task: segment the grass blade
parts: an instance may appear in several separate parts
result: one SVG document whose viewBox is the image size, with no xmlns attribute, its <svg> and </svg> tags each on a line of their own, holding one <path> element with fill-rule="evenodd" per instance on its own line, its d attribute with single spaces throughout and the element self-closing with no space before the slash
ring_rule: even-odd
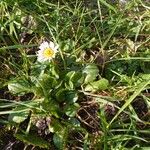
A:
<svg viewBox="0 0 150 150">
<path fill-rule="evenodd" d="M 107 127 L 108 129 L 109 127 L 113 122 L 120 114 L 120 113 L 124 111 L 124 109 L 128 107 L 133 100 L 143 91 L 148 84 L 150 84 L 150 78 L 144 82 L 140 84 L 138 88 L 133 94 L 126 102 L 120 109 L 111 121 Z"/>
</svg>

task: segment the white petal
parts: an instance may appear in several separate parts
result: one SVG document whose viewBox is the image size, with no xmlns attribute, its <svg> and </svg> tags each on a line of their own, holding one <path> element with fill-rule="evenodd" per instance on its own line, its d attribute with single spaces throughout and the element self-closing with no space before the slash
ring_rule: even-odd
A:
<svg viewBox="0 0 150 150">
<path fill-rule="evenodd" d="M 37 50 L 37 55 L 41 55 L 43 52 L 43 50 L 39 50 L 38 52 Z"/>
<path fill-rule="evenodd" d="M 44 61 L 44 57 L 39 56 L 37 59 L 39 62 L 43 62 Z"/>
<path fill-rule="evenodd" d="M 46 60 L 50 60 L 48 61 L 52 60 L 53 57 L 50 57 Z"/>
<path fill-rule="evenodd" d="M 49 47 L 53 49 L 54 49 L 55 46 L 53 42 L 51 41 L 50 40 Z"/>
<path fill-rule="evenodd" d="M 51 57 L 54 58 L 55 58 L 55 54 Z"/>
<path fill-rule="evenodd" d="M 59 45 L 57 44 L 54 49 L 57 50 L 59 47 Z"/>
<path fill-rule="evenodd" d="M 58 52 L 58 50 L 54 48 L 54 50 L 53 48 L 54 54 Z"/>
<path fill-rule="evenodd" d="M 45 41 L 42 43 L 41 44 L 39 47 L 41 50 L 45 50 L 44 49 L 49 47 L 49 43 Z"/>
</svg>

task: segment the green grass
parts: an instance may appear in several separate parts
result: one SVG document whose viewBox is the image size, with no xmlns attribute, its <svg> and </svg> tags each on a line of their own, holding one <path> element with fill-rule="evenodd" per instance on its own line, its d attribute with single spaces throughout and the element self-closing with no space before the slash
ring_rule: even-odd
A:
<svg viewBox="0 0 150 150">
<path fill-rule="evenodd" d="M 69 149 L 100 150 L 146 150 L 150 149 L 150 67 L 150 6 L 148 1 L 140 0 L 132 0 L 122 3 L 120 1 L 102 0 L 89 1 L 83 0 L 77 0 L 73 1 L 69 0 L 50 1 L 28 0 L 1 0 L 0 3 L 0 94 L 0 149 L 6 149 L 12 142 L 12 149 L 52 149 L 65 150 Z M 58 54 L 49 62 L 37 62 L 37 54 L 40 44 L 44 41 L 51 41 L 59 45 Z"/>
</svg>

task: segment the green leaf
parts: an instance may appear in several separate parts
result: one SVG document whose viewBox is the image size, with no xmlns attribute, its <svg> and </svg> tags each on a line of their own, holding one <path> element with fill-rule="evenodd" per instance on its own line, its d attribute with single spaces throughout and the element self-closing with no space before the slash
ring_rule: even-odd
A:
<svg viewBox="0 0 150 150">
<path fill-rule="evenodd" d="M 53 133 L 55 133 L 58 132 L 56 133 L 62 132 L 64 128 L 59 121 L 59 119 L 58 121 L 55 117 L 55 119 L 53 119 L 49 126 L 49 130 Z"/>
<path fill-rule="evenodd" d="M 59 107 L 57 103 L 57 101 L 54 101 L 50 99 L 48 101 L 45 99 L 41 106 L 42 106 L 42 107 L 45 111 L 49 112 L 49 113 L 57 118 L 60 116 L 58 115 L 60 111 Z"/>
<path fill-rule="evenodd" d="M 54 129 L 54 133 L 55 133 L 53 137 L 53 141 L 55 145 L 57 148 L 57 149 L 62 150 L 66 149 L 65 148 L 65 143 L 67 139 L 68 131 L 68 130 L 65 126 L 60 124 L 60 121 L 56 120 L 54 121 L 53 121 L 51 125 L 53 125 Z"/>
<path fill-rule="evenodd" d="M 29 116 L 29 111 L 35 107 L 37 108 L 39 104 L 37 102 L 31 101 L 26 101 L 23 103 L 18 104 L 18 106 L 16 108 L 12 109 L 12 112 L 14 113 L 10 113 L 9 118 L 8 116 L 8 120 L 16 123 L 20 123 L 24 121 L 26 118 L 27 120 L 28 114 Z"/>
<path fill-rule="evenodd" d="M 74 86 L 72 80 L 71 80 L 75 74 L 75 71 L 71 71 L 67 73 L 65 77 L 65 84 L 66 88 L 70 89 L 70 90 L 74 88 Z"/>
<path fill-rule="evenodd" d="M 39 104 L 43 102 L 44 99 L 42 98 L 43 99 L 38 99 L 32 100 L 21 102 L 16 102 L 15 100 L 9 101 L 11 100 L 1 99 L 0 100 L 0 101 L 4 101 L 5 103 L 2 103 L 0 106 L 0 108 L 7 108 L 6 110 L 2 111 L 0 111 L 0 115 L 7 114 L 16 114 L 24 112 L 27 112 L 32 109 L 35 110 L 40 110 L 41 112 L 41 109 L 39 105 Z M 16 105 L 16 108 L 11 110 L 8 110 L 8 107 L 15 107 Z M 9 102 L 10 103 L 7 103 L 5 102 Z"/>
<path fill-rule="evenodd" d="M 74 41 L 71 39 L 66 39 L 68 40 L 63 40 L 63 42 L 61 42 L 61 44 L 63 51 L 68 52 L 69 52 L 73 49 L 75 45 L 75 41 Z"/>
<path fill-rule="evenodd" d="M 44 64 L 35 63 L 35 64 L 31 66 L 31 73 L 29 74 L 33 77 L 33 81 L 34 83 L 34 78 L 37 77 L 39 77 L 43 72 L 46 68 L 46 65 Z"/>
<path fill-rule="evenodd" d="M 50 89 L 55 87 L 57 83 L 56 79 L 47 74 L 42 74 L 39 78 L 39 85 L 40 83 L 39 87 L 41 85 L 45 88 L 43 89 L 49 90 L 50 90 Z"/>
<path fill-rule="evenodd" d="M 55 79 L 59 79 L 58 68 L 57 68 L 54 66 L 52 66 L 51 69 L 52 76 L 56 77 L 55 78 Z"/>
<path fill-rule="evenodd" d="M 73 126 L 80 127 L 80 121 L 78 119 L 71 117 L 69 120 L 69 124 L 70 122 Z"/>
<path fill-rule="evenodd" d="M 81 72 L 71 71 L 67 73 L 65 77 L 65 82 L 66 88 L 70 89 L 74 89 L 76 87 L 82 86 L 81 85 L 84 81 L 84 77 L 82 73 Z"/>
<path fill-rule="evenodd" d="M 91 65 L 86 66 L 83 71 L 83 74 L 86 74 L 86 77 L 84 83 L 86 84 L 95 80 L 99 73 L 99 71 L 98 67 L 94 64 L 89 64 Z"/>
<path fill-rule="evenodd" d="M 74 105 L 69 105 L 65 110 L 66 115 L 70 117 L 75 117 L 76 113 L 79 108 L 79 106 L 76 102 Z"/>
<path fill-rule="evenodd" d="M 23 141 L 23 142 L 29 144 L 27 145 L 39 146 L 41 148 L 47 148 L 48 150 L 49 146 L 49 143 L 46 141 L 42 139 L 44 138 L 38 137 L 38 135 L 31 134 L 33 135 L 29 134 L 15 134 L 15 136 L 18 140 Z"/>
<path fill-rule="evenodd" d="M 63 150 L 63 136 L 62 138 L 61 134 L 54 134 L 53 139 L 55 145 L 59 150 Z"/>
<path fill-rule="evenodd" d="M 102 90 L 104 90 L 108 89 L 109 82 L 107 81 L 109 80 L 102 78 L 104 79 L 101 79 L 97 81 L 90 83 L 85 87 L 85 91 L 89 91 L 94 92 Z"/>
<path fill-rule="evenodd" d="M 56 94 L 56 98 L 59 102 L 66 101 L 68 103 L 75 103 L 77 101 L 78 97 L 77 93 L 75 91 L 66 89 L 60 89 Z"/>
<path fill-rule="evenodd" d="M 71 78 L 71 80 L 73 83 L 75 87 L 79 87 L 83 84 L 84 80 L 84 77 L 82 73 L 80 72 L 75 72 L 74 76 Z"/>
<path fill-rule="evenodd" d="M 37 80 L 35 84 L 36 84 L 34 91 L 35 91 L 36 95 L 37 95 L 43 96 L 44 94 L 44 96 L 50 93 L 52 89 L 56 87 L 57 85 L 57 80 L 49 75 L 47 74 L 41 74 Z"/>
<path fill-rule="evenodd" d="M 75 103 L 78 99 L 78 93 L 77 95 L 76 91 L 67 91 L 66 93 L 66 97 L 65 98 L 66 102 L 71 103 Z"/>
<path fill-rule="evenodd" d="M 27 120 L 27 118 L 29 114 L 29 110 L 25 110 L 27 111 L 23 111 L 18 113 L 13 113 L 9 115 L 8 120 L 11 121 L 12 121 L 19 124 L 20 123 L 24 121 L 26 118 Z M 22 109 L 24 108 L 20 108 L 16 107 L 17 108 L 13 109 L 13 111 L 17 111 Z"/>
<path fill-rule="evenodd" d="M 28 81 L 22 79 L 19 79 L 12 81 L 8 83 L 8 88 L 11 93 L 16 94 L 21 94 L 22 95 L 23 94 L 32 92 L 31 86 L 30 85 Z"/>
</svg>

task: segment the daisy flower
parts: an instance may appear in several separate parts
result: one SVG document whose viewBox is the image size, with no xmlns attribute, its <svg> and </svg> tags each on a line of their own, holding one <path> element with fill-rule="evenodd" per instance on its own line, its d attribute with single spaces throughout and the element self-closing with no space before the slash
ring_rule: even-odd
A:
<svg viewBox="0 0 150 150">
<path fill-rule="evenodd" d="M 50 61 L 52 58 L 55 58 L 55 54 L 59 51 L 56 49 L 58 49 L 58 45 L 56 45 L 52 42 L 50 41 L 49 43 L 45 41 L 39 46 L 39 50 L 40 49 L 37 53 L 37 58 L 38 56 L 37 60 L 40 62 Z"/>
</svg>

